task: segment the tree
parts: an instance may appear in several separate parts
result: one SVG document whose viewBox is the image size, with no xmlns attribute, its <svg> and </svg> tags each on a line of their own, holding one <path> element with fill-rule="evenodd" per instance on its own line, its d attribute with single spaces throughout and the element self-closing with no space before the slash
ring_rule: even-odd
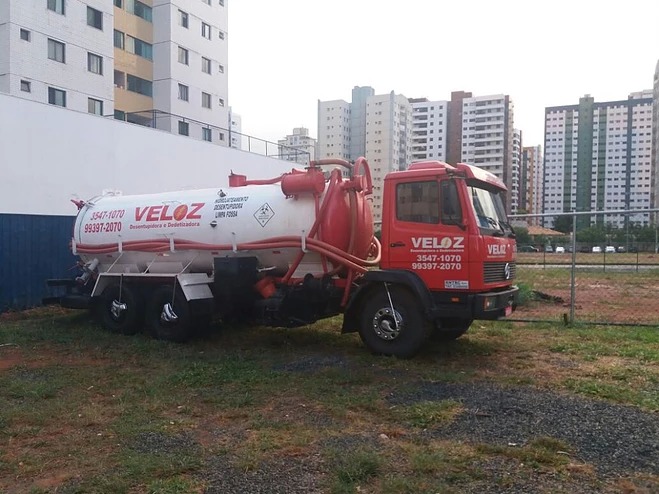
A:
<svg viewBox="0 0 659 494">
<path fill-rule="evenodd" d="M 558 216 L 555 220 L 553 229 L 560 232 L 565 233 L 569 233 L 572 231 L 573 221 L 571 216 Z"/>
</svg>

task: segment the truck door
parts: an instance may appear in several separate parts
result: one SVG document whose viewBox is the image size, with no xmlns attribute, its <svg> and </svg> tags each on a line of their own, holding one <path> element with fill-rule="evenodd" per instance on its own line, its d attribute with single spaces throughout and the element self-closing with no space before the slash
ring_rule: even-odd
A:
<svg viewBox="0 0 659 494">
<path fill-rule="evenodd" d="M 463 218 L 463 212 L 456 180 L 448 177 L 436 177 L 432 179 L 419 178 L 412 181 L 400 182 L 395 185 L 395 214 L 391 215 L 390 222 L 388 249 L 388 268 L 414 271 L 421 277 L 430 290 L 469 290 L 467 236 Z"/>
</svg>

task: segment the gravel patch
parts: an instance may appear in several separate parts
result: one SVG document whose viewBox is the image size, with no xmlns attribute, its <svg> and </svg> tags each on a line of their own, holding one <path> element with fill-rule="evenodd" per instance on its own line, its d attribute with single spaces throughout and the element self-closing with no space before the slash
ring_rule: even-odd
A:
<svg viewBox="0 0 659 494">
<path fill-rule="evenodd" d="M 633 407 L 611 404 L 606 402 L 546 392 L 532 388 L 518 387 L 503 387 L 490 383 L 481 382 L 467 384 L 439 383 L 425 384 L 410 392 L 391 393 L 388 400 L 393 404 L 409 404 L 421 401 L 455 400 L 463 404 L 465 411 L 452 423 L 428 432 L 435 438 L 454 438 L 471 442 L 501 445 L 523 445 L 538 437 L 547 436 L 562 440 L 574 448 L 569 452 L 578 459 L 594 464 L 601 473 L 616 474 L 631 472 L 641 472 L 659 474 L 659 417 L 655 414 L 647 413 Z"/>
<path fill-rule="evenodd" d="M 218 456 L 209 461 L 207 470 L 199 475 L 205 480 L 207 487 L 204 494 L 311 494 L 324 492 L 321 487 L 322 475 L 319 468 L 320 457 L 316 456 L 311 458 L 307 457 L 301 459 L 293 458 L 279 458 L 261 462 L 257 470 L 244 471 L 233 466 L 228 456 Z"/>
<path fill-rule="evenodd" d="M 171 435 L 155 432 L 145 432 L 137 435 L 135 439 L 128 445 L 131 449 L 139 453 L 146 454 L 178 454 L 184 451 L 189 451 L 193 452 L 198 448 L 198 444 L 189 434 Z"/>
</svg>

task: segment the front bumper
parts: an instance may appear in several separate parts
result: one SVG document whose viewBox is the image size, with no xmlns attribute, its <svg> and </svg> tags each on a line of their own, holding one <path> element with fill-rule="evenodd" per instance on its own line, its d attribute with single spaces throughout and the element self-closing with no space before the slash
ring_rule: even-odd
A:
<svg viewBox="0 0 659 494">
<path fill-rule="evenodd" d="M 491 320 L 497 319 L 508 316 L 516 309 L 518 303 L 519 293 L 519 289 L 516 285 L 509 289 L 502 291 L 484 293 L 475 295 L 472 303 L 474 319 Z"/>
</svg>

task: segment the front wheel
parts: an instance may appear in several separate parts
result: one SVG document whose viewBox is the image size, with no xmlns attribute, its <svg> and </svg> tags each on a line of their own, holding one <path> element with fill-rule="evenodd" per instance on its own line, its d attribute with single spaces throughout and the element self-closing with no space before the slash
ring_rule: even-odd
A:
<svg viewBox="0 0 659 494">
<path fill-rule="evenodd" d="M 391 355 L 401 358 L 410 358 L 417 354 L 428 337 L 432 328 L 431 324 L 424 316 L 422 306 L 416 296 L 408 290 L 400 286 L 394 285 L 389 286 L 381 285 L 367 295 L 368 299 L 364 302 L 359 333 L 364 344 L 373 352 L 377 354 Z"/>
</svg>

